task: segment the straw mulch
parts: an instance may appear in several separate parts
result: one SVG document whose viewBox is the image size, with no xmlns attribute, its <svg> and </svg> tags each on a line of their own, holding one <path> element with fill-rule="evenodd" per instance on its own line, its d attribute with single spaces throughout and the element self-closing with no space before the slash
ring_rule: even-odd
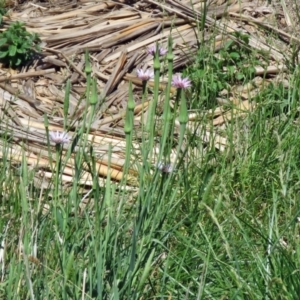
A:
<svg viewBox="0 0 300 300">
<path fill-rule="evenodd" d="M 36 170 L 36 176 L 47 185 L 47 181 L 52 175 L 49 166 L 49 158 L 45 134 L 44 113 L 48 116 L 51 130 L 63 131 L 63 113 L 64 87 L 67 80 L 71 80 L 72 85 L 69 114 L 72 125 L 69 132 L 71 136 L 81 124 L 85 103 L 83 98 L 86 82 L 84 56 L 85 49 L 89 50 L 94 75 L 97 79 L 100 103 L 88 138 L 92 143 L 97 156 L 100 181 L 107 177 L 108 169 L 108 147 L 112 144 L 111 176 L 114 180 L 121 181 L 125 144 L 123 127 L 128 94 L 129 81 L 133 81 L 136 104 L 135 113 L 135 124 L 137 132 L 140 126 L 142 110 L 140 98 L 142 82 L 135 75 L 136 68 L 152 68 L 152 56 L 147 54 L 146 47 L 158 42 L 166 47 L 169 34 L 173 37 L 174 62 L 175 72 L 192 63 L 198 48 L 199 40 L 197 24 L 202 17 L 202 11 L 205 6 L 203 1 L 177 0 L 157 1 L 153 0 L 131 1 L 59 1 L 29 1 L 12 7 L 10 15 L 4 18 L 4 30 L 11 22 L 20 21 L 25 23 L 28 31 L 38 33 L 43 41 L 42 55 L 20 71 L 2 68 L 0 74 L 1 132 L 12 136 L 6 155 L 15 163 L 22 162 L 22 151 L 25 151 L 28 164 Z M 219 50 L 228 38 L 237 39 L 233 33 L 240 31 L 251 35 L 250 46 L 256 49 L 270 52 L 271 59 L 267 71 L 258 67 L 257 76 L 252 83 L 234 88 L 229 98 L 236 105 L 234 110 L 226 111 L 222 104 L 222 98 L 220 94 L 220 107 L 213 111 L 207 111 L 207 115 L 211 117 L 213 125 L 217 128 L 222 128 L 231 118 L 245 114 L 254 109 L 250 99 L 261 89 L 262 78 L 267 72 L 269 80 L 285 81 L 284 54 L 289 56 L 290 44 L 300 41 L 288 31 L 293 25 L 293 21 L 281 3 L 276 5 L 266 5 L 267 1 L 234 1 L 213 0 L 206 3 L 208 11 L 206 19 L 205 40 L 215 36 L 215 51 Z M 218 135 L 218 130 L 207 129 L 203 136 L 204 144 L 213 140 L 216 148 L 222 151 L 226 148 L 226 137 Z M 72 182 L 73 162 L 71 158 L 64 171 L 63 179 L 65 183 Z M 82 177 L 82 184 L 88 187 L 92 182 L 89 172 Z M 190 116 L 189 128 L 193 128 L 198 113 L 192 112 Z M 163 90 L 166 77 L 162 79 L 161 89 Z M 271 43 L 272 35 L 278 38 Z M 133 146 L 139 148 L 138 140 Z M 8 145 L 0 145 L 3 150 Z M 128 183 L 135 184 L 134 179 Z"/>
</svg>

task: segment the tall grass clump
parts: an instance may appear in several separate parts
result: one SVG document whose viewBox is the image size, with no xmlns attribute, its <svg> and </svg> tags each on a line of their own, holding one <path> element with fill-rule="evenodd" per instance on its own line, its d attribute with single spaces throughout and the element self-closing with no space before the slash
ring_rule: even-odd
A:
<svg viewBox="0 0 300 300">
<path fill-rule="evenodd" d="M 209 148 L 205 156 L 214 158 L 209 161 L 194 157 L 189 166 L 188 177 L 193 179 L 186 186 L 182 187 L 181 214 L 177 216 L 178 228 L 173 235 L 175 247 L 170 248 L 168 259 L 168 272 L 165 268 L 164 276 L 170 280 L 162 290 L 182 299 L 294 299 L 299 291 L 298 233 L 299 229 L 299 128 L 298 124 L 299 82 L 299 68 L 291 75 L 291 88 L 286 88 L 281 84 L 272 84 L 254 99 L 257 108 L 244 119 L 238 119 L 227 124 L 226 136 L 229 143 L 227 152 L 221 155 Z M 196 140 L 194 144 L 201 150 L 201 143 Z M 197 158 L 201 163 L 195 164 Z"/>
<path fill-rule="evenodd" d="M 93 145 L 88 141 L 87 137 L 95 112 L 98 96 L 96 82 L 91 75 L 91 67 L 87 53 L 85 70 L 87 78 L 86 103 L 82 124 L 71 137 L 68 132 L 71 122 L 67 116 L 70 90 L 70 82 L 66 83 L 66 95 L 64 103 L 64 132 L 50 132 L 48 119 L 45 114 L 46 139 L 48 144 L 49 168 L 53 176 L 47 187 L 38 188 L 34 176 L 35 168 L 29 168 L 26 156 L 21 152 L 22 162 L 15 174 L 10 171 L 10 153 L 5 154 L 5 149 L 11 149 L 3 143 L 2 171 L 1 182 L 3 199 L 1 208 L 3 215 L 1 222 L 2 237 L 1 268 L 2 283 L 0 287 L 0 295 L 6 299 L 138 299 L 155 296 L 160 285 L 161 267 L 166 263 L 175 219 L 168 221 L 170 214 L 177 209 L 179 188 L 175 183 L 183 180 L 182 171 L 182 148 L 187 117 L 187 108 L 184 90 L 185 86 L 177 86 L 176 110 L 171 111 L 170 102 L 170 91 L 172 83 L 172 43 L 170 39 L 167 57 L 170 70 L 168 80 L 167 89 L 163 96 L 166 110 L 163 116 L 163 132 L 158 153 L 154 151 L 156 135 L 156 109 L 159 98 L 158 88 L 161 66 L 158 48 L 154 54 L 155 63 L 153 99 L 150 104 L 150 111 L 142 128 L 144 138 L 140 149 L 132 149 L 132 141 L 135 136 L 133 124 L 134 112 L 133 90 L 130 88 L 124 131 L 126 136 L 126 162 L 123 170 L 125 175 L 121 183 L 113 182 L 108 174 L 104 185 L 100 184 Z M 65 187 L 62 178 L 67 161 L 74 158 L 74 167 L 72 186 Z M 170 156 L 175 141 L 173 135 L 177 108 L 179 108 L 179 138 L 176 146 L 178 150 L 175 159 Z M 93 180 L 92 189 L 83 195 L 82 178 L 85 172 L 91 173 Z M 129 170 L 134 168 L 138 171 L 138 189 L 134 192 L 127 185 L 131 177 Z M 146 78 L 143 82 L 143 102 L 148 91 Z M 85 209 L 81 208 L 83 199 L 88 200 Z M 109 158 L 112 151 L 110 147 Z"/>
</svg>

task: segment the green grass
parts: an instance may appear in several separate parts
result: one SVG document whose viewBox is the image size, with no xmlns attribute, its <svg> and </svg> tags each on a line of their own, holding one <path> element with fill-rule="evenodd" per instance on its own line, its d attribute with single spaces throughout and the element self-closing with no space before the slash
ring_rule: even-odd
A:
<svg viewBox="0 0 300 300">
<path fill-rule="evenodd" d="M 125 171 L 131 166 L 138 170 L 139 185 L 136 191 L 125 190 L 126 178 L 120 183 L 112 182 L 108 176 L 105 186 L 99 185 L 92 145 L 88 144 L 84 134 L 89 128 L 94 113 L 96 90 L 87 62 L 86 69 L 88 80 L 86 119 L 87 128 L 80 128 L 70 148 L 89 146 L 90 152 L 79 151 L 76 155 L 76 168 L 72 185 L 68 191 L 61 186 L 60 175 L 65 161 L 56 164 L 55 177 L 47 189 L 42 190 L 37 188 L 33 179 L 34 171 L 27 167 L 26 156 L 17 170 L 8 159 L 9 153 L 4 152 L 1 160 L 0 183 L 1 211 L 0 226 L 1 230 L 0 299 L 214 299 L 297 299 L 300 291 L 299 257 L 300 209 L 300 142 L 298 112 L 300 78 L 299 68 L 291 73 L 290 88 L 285 88 L 280 84 L 267 87 L 253 100 L 257 103 L 256 109 L 243 118 L 237 118 L 228 124 L 223 133 L 229 142 L 225 152 L 218 151 L 212 143 L 204 145 L 200 136 L 186 130 L 184 139 L 180 140 L 185 127 L 184 96 L 177 103 L 182 108 L 179 138 L 173 135 L 174 113 L 166 106 L 162 117 L 163 123 L 162 135 L 151 139 L 159 139 L 161 147 L 160 159 L 169 162 L 170 145 L 183 149 L 179 154 L 175 171 L 168 174 L 160 172 L 150 161 L 154 141 L 143 137 L 141 147 L 142 155 L 131 161 L 129 155 L 135 152 L 131 147 L 131 142 L 135 135 L 132 120 L 134 103 L 129 101 L 125 124 L 127 161 Z M 188 108 L 202 111 L 198 127 L 211 126 L 211 120 L 205 116 L 205 109 L 217 107 L 215 82 L 226 83 L 230 76 L 214 66 L 208 68 L 213 59 L 203 60 L 211 52 L 207 49 L 207 55 L 201 54 L 195 64 L 185 71 L 192 79 L 196 76 L 195 71 L 199 66 L 201 76 L 193 87 L 187 103 Z M 79 181 L 83 173 L 83 164 L 88 167 L 93 177 L 94 185 L 88 194 L 83 194 Z M 235 83 L 250 81 L 253 76 L 248 74 L 233 79 Z M 149 122 L 145 128 L 152 137 L 156 124 Z M 256 65 L 255 53 L 246 52 L 242 58 L 249 62 L 249 54 Z M 90 201 L 82 211 L 80 205 L 84 197 Z M 65 114 L 65 129 L 71 123 Z M 172 56 L 169 51 L 168 62 L 172 67 Z M 52 150 L 60 157 L 60 147 Z M 46 213 L 42 210 L 46 203 L 50 208 Z M 3 135 L 3 143 L 9 138 Z"/>
</svg>

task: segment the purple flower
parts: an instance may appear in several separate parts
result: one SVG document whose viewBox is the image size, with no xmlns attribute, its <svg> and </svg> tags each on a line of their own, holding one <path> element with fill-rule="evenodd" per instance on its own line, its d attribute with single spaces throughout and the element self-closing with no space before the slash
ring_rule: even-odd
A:
<svg viewBox="0 0 300 300">
<path fill-rule="evenodd" d="M 173 165 L 169 163 L 168 164 L 164 164 L 161 162 L 159 162 L 156 167 L 163 173 L 168 173 L 168 174 L 173 172 L 174 170 L 175 172 L 175 169 Z"/>
<path fill-rule="evenodd" d="M 151 45 L 153 46 L 149 46 L 147 49 L 148 54 L 153 55 L 154 57 L 156 50 L 156 45 Z M 167 49 L 163 48 L 164 47 L 159 47 L 158 51 L 159 50 L 158 54 L 159 52 L 159 56 L 163 56 L 168 52 Z"/>
<path fill-rule="evenodd" d="M 172 86 L 173 86 L 179 89 L 179 88 L 184 89 L 185 89 L 191 86 L 191 81 L 187 78 L 183 78 L 182 79 L 181 74 L 177 74 L 173 76 L 172 81 Z"/>
<path fill-rule="evenodd" d="M 56 144 L 61 144 L 68 143 L 70 142 L 70 138 L 66 132 L 62 132 L 56 131 L 57 132 L 52 131 L 50 133 L 49 131 L 50 140 Z"/>
<path fill-rule="evenodd" d="M 142 80 L 143 81 L 148 81 L 148 80 L 153 78 L 154 76 L 154 72 L 149 69 L 148 69 L 145 71 L 144 71 L 141 69 L 137 69 L 137 74 L 138 78 Z"/>
</svg>

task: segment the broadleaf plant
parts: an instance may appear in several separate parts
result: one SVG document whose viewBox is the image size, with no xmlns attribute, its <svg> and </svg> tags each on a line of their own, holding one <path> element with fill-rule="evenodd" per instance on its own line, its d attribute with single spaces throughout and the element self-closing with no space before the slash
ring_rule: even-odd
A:
<svg viewBox="0 0 300 300">
<path fill-rule="evenodd" d="M 8 65 L 11 67 L 17 67 L 27 62 L 32 59 L 35 53 L 40 51 L 40 47 L 39 45 L 41 41 L 39 37 L 36 33 L 31 33 L 27 31 L 23 23 L 19 22 L 15 22 L 10 25 L 8 29 L 0 34 L 0 60 L 4 65 Z"/>
</svg>

